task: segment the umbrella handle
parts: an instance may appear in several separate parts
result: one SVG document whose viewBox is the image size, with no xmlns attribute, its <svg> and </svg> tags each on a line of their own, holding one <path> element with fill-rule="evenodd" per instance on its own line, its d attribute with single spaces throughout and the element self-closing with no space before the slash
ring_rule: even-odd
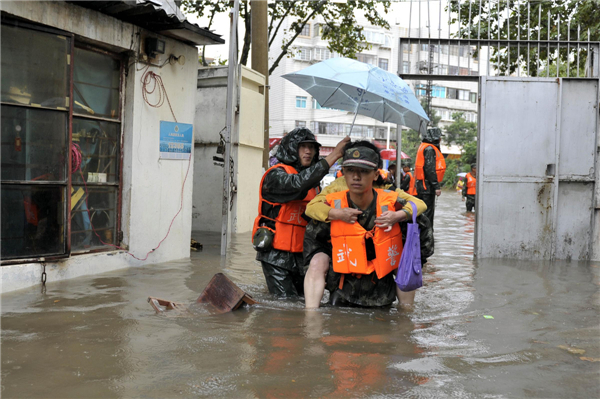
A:
<svg viewBox="0 0 600 399">
<path fill-rule="evenodd" d="M 362 91 L 362 93 L 359 101 L 355 110 L 354 118 L 353 119 L 349 134 L 350 135 L 352 131 L 356 118 L 358 110 L 362 102 L 363 97 L 366 91 L 367 90 L 361 89 Z"/>
</svg>

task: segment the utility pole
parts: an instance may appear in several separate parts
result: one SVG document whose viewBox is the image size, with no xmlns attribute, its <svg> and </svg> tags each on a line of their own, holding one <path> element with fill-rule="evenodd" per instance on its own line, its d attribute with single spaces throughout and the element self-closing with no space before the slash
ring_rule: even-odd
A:
<svg viewBox="0 0 600 399">
<path fill-rule="evenodd" d="M 264 96 L 265 105 L 264 114 L 264 138 L 263 167 L 268 170 L 269 154 L 269 101 L 268 90 L 269 86 L 268 55 L 268 13 L 267 0 L 251 0 L 251 60 L 252 68 L 265 76 L 265 85 L 259 90 Z"/>
<path fill-rule="evenodd" d="M 428 76 L 426 88 L 426 102 L 427 106 L 426 112 L 428 117 L 431 119 L 432 105 L 432 91 L 433 81 L 431 80 L 431 76 L 433 73 L 433 57 L 435 46 L 429 43 L 428 50 Z"/>
</svg>

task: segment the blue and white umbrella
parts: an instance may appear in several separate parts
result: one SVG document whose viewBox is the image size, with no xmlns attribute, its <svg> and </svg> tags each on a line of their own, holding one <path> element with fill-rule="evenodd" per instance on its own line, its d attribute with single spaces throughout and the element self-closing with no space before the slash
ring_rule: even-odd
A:
<svg viewBox="0 0 600 399">
<path fill-rule="evenodd" d="M 351 59 L 343 58 L 331 58 L 308 67 L 297 72 L 283 75 L 283 77 L 305 90 L 315 98 L 321 106 L 355 112 L 353 126 L 357 113 L 384 122 L 390 122 L 409 127 L 423 133 L 429 120 L 425 112 L 409 86 L 397 76 L 374 66 Z"/>
</svg>

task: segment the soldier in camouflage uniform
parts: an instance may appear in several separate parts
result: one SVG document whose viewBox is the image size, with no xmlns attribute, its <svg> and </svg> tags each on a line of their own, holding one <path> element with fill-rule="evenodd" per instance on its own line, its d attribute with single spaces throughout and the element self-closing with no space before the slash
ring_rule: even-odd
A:
<svg viewBox="0 0 600 399">
<path fill-rule="evenodd" d="M 342 274 L 334 272 L 330 264 L 332 248 L 330 241 L 330 224 L 325 221 L 326 216 L 320 215 L 324 211 L 315 207 L 310 213 L 310 203 L 307 209 L 307 215 L 324 221 L 323 222 L 313 220 L 308 224 L 304 241 L 305 271 L 308 277 L 305 281 L 305 291 L 307 307 L 317 307 L 319 303 L 311 299 L 311 290 L 307 283 L 318 283 L 319 279 L 325 278 L 325 288 L 331 292 L 330 301 L 334 304 L 348 304 L 362 306 L 384 306 L 389 305 L 395 300 L 397 293 L 393 274 L 391 273 L 379 279 L 374 272 L 369 275 L 357 275 L 345 274 L 342 289 L 338 288 Z M 339 211 L 345 211 L 353 216 L 349 220 L 339 219 L 349 223 L 358 222 L 366 231 L 375 228 L 377 218 L 376 213 L 376 198 L 366 209 L 361 209 L 349 200 L 350 207 Z M 403 216 L 398 219 L 403 221 L 412 218 L 412 207 L 403 208 L 408 199 L 416 204 L 418 214 L 423 212 L 426 208 L 422 201 L 399 190 L 396 207 Z M 376 154 L 372 161 L 376 163 L 380 162 L 378 150 L 369 143 L 359 142 L 350 145 L 346 151 L 352 148 L 367 147 L 373 149 L 372 153 L 365 152 L 369 155 Z M 432 251 L 432 233 L 423 235 L 431 238 L 431 243 L 425 244 L 426 255 L 430 256 Z M 327 276 L 319 276 L 322 268 L 320 264 L 325 262 L 329 266 L 328 271 L 324 270 Z M 319 302 L 323 292 L 321 284 L 313 284 L 318 287 L 314 293 L 319 295 Z M 426 227 L 431 224 L 425 219 L 421 218 L 421 225 Z M 326 208 L 325 214 L 329 213 L 330 220 L 332 208 Z M 344 179 L 342 187 L 348 188 Z M 313 261 L 314 257 L 318 255 L 318 260 Z M 311 271 L 314 279 L 309 278 Z M 318 197 L 313 200 L 319 203 Z M 414 292 L 408 296 L 414 297 Z M 315 272 L 318 267 L 319 271 Z"/>
</svg>

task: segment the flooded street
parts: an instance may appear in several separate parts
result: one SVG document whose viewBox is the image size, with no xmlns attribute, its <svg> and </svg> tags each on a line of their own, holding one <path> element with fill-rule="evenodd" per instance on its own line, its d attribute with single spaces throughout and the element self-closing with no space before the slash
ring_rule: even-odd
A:
<svg viewBox="0 0 600 399">
<path fill-rule="evenodd" d="M 190 261 L 173 262 L 48 284 L 45 295 L 37 287 L 2 296 L 1 394 L 3 398 L 169 398 L 173 397 L 288 398 L 320 397 L 523 398 L 600 398 L 600 319 L 599 306 L 600 264 L 596 262 L 544 262 L 493 260 L 473 261 L 474 214 L 467 214 L 458 194 L 448 191 L 438 201 L 435 224 L 436 251 L 424 270 L 424 286 L 418 291 L 414 310 L 337 308 L 324 307 L 317 311 L 305 312 L 301 301 L 278 302 L 269 296 L 260 265 L 255 261 L 249 233 L 234 237 L 227 261 L 219 257 L 219 235 L 192 235 L 205 246 L 203 252 L 193 252 Z M 200 307 L 192 307 L 193 315 L 170 312 L 157 315 L 147 302 L 148 295 L 191 304 L 215 273 L 222 271 L 261 304 L 225 315 L 213 315 Z"/>
</svg>

